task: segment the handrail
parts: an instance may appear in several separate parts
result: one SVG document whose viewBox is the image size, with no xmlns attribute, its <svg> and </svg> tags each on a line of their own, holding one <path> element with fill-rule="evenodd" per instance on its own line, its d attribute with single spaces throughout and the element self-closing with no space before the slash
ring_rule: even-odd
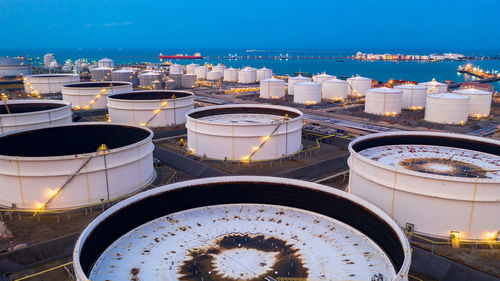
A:
<svg viewBox="0 0 500 281">
<path fill-rule="evenodd" d="M 16 279 L 13 280 L 15 281 L 19 281 L 24 280 L 41 275 L 54 270 L 73 264 L 73 262 L 67 262 L 67 263 L 44 270 L 33 274 L 29 275 Z"/>
</svg>

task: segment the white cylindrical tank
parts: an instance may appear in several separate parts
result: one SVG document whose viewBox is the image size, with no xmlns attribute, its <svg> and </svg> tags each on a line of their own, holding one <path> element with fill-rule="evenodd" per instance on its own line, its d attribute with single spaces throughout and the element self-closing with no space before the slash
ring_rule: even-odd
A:
<svg viewBox="0 0 500 281">
<path fill-rule="evenodd" d="M 218 80 L 221 79 L 221 72 L 212 70 L 207 73 L 207 75 L 206 79 L 212 81 Z"/>
<path fill-rule="evenodd" d="M 44 63 L 44 66 L 47 68 L 49 68 L 50 63 L 54 61 L 55 61 L 55 57 L 54 54 L 49 53 L 45 55 L 44 55 L 43 59 Z"/>
<path fill-rule="evenodd" d="M 401 113 L 402 91 L 398 89 L 384 87 L 380 88 L 376 88 L 370 89 L 366 91 L 365 110 L 366 113 L 374 114 L 379 115 L 393 115 Z"/>
<path fill-rule="evenodd" d="M 36 75 L 31 75 L 23 77 L 25 92 L 31 94 L 50 94 L 57 93 L 61 92 L 61 88 L 63 84 L 78 82 L 80 81 L 80 76 L 75 74 L 40 74 Z"/>
<path fill-rule="evenodd" d="M 206 66 L 199 66 L 194 68 L 194 74 L 196 74 L 198 80 L 205 80 L 207 77 L 207 73 L 209 72 L 209 68 Z"/>
<path fill-rule="evenodd" d="M 114 61 L 110 59 L 106 58 L 104 58 L 98 61 L 98 67 L 103 68 L 109 68 L 113 69 L 114 67 Z"/>
<path fill-rule="evenodd" d="M 178 64 L 173 64 L 169 66 L 169 74 L 182 74 L 183 72 L 183 66 Z"/>
<path fill-rule="evenodd" d="M 236 105 L 227 105 L 206 107 L 193 110 L 187 113 L 187 121 L 186 126 L 187 130 L 188 146 L 191 152 L 199 156 L 222 160 L 226 159 L 239 161 L 260 160 L 268 160 L 282 157 L 297 152 L 301 149 L 302 113 L 295 109 L 279 106 L 248 104 L 238 104 Z"/>
<path fill-rule="evenodd" d="M 372 83 L 372 79 L 359 76 L 355 76 L 347 79 L 349 95 L 358 97 L 362 96 L 361 97 L 366 95 L 366 91 L 371 88 Z"/>
<path fill-rule="evenodd" d="M 427 95 L 426 99 L 425 120 L 430 122 L 448 124 L 461 124 L 466 122 L 468 116 L 470 99 L 469 97 L 456 94 L 448 93 L 443 93 L 439 94 L 435 94 Z"/>
<path fill-rule="evenodd" d="M 197 75 L 193 74 L 183 74 L 182 77 L 182 88 L 194 88 L 196 84 L 197 79 Z"/>
<path fill-rule="evenodd" d="M 218 63 L 220 64 L 217 65 L 212 67 L 212 71 L 216 71 L 220 72 L 221 76 L 221 79 L 224 73 L 225 68 L 226 70 L 226 66 L 223 64 Z"/>
<path fill-rule="evenodd" d="M 292 77 L 288 78 L 288 95 L 294 95 L 294 85 L 298 83 L 308 82 L 312 81 L 312 79 L 308 77 L 306 77 L 299 75 L 300 76 Z"/>
<path fill-rule="evenodd" d="M 411 263 L 412 249 L 405 234 L 389 216 L 372 204 L 356 196 L 330 187 L 309 182 L 285 178 L 252 176 L 226 176 L 200 179 L 180 182 L 142 192 L 112 206 L 97 217 L 83 230 L 74 246 L 73 255 L 73 267 L 77 281 L 100 280 L 238 280 L 242 281 L 255 280 L 286 280 L 352 280 L 407 281 Z"/>
<path fill-rule="evenodd" d="M 402 90 L 402 109 L 421 109 L 425 108 L 427 93 L 427 87 L 417 85 L 408 84 L 404 85 L 395 86 L 394 89 Z"/>
<path fill-rule="evenodd" d="M 422 86 L 427 87 L 427 94 L 435 94 L 446 93 L 448 90 L 448 85 L 443 83 L 437 82 L 433 77 L 432 81 L 420 83 L 418 85 Z"/>
<path fill-rule="evenodd" d="M 139 78 L 138 71 L 133 69 L 118 69 L 120 70 L 115 70 L 111 72 L 111 80 L 114 81 L 119 81 L 130 82 L 134 85 L 137 85 L 139 82 Z"/>
<path fill-rule="evenodd" d="M 323 83 L 321 82 L 328 80 L 335 78 L 334 76 L 326 74 L 327 73 L 321 73 L 323 74 L 314 75 L 312 78 L 313 82 L 319 83 Z"/>
<path fill-rule="evenodd" d="M 296 103 L 309 105 L 310 104 L 315 104 L 321 102 L 321 84 L 314 82 L 304 82 L 300 83 L 294 83 L 294 102 Z"/>
<path fill-rule="evenodd" d="M 491 234 L 499 232 L 500 226 L 497 216 L 491 215 L 500 213 L 500 145 L 498 141 L 484 138 L 455 134 L 430 132 L 407 131 L 403 132 L 371 134 L 357 139 L 349 144 L 350 158 L 348 162 L 350 169 L 350 178 L 349 191 L 373 203 L 386 212 L 404 229 L 410 225 L 415 232 L 446 239 L 450 237 L 453 231 L 457 231 L 460 239 L 491 239 Z"/>
<path fill-rule="evenodd" d="M 91 74 L 91 79 L 95 81 L 110 81 L 111 79 L 111 74 L 112 70 L 111 68 L 107 68 L 97 67 L 98 68 L 93 68 L 90 70 Z"/>
<path fill-rule="evenodd" d="M 16 130 L 34 128 L 50 125 L 64 124 L 72 122 L 72 116 L 71 105 L 69 102 L 56 100 L 44 100 L 40 99 L 32 100 L 24 100 L 16 100 L 0 101 L 0 133 L 4 133 Z M 7 103 L 10 113 L 7 110 L 5 103 Z"/>
<path fill-rule="evenodd" d="M 163 82 L 163 74 L 159 72 L 144 72 L 139 75 L 140 86 L 144 88 L 153 88 L 153 85 L 155 85 L 155 89 L 157 84 Z"/>
<path fill-rule="evenodd" d="M 251 84 L 256 82 L 256 70 L 251 68 L 244 68 L 238 71 L 238 83 L 243 84 Z"/>
<path fill-rule="evenodd" d="M 332 100 L 343 100 L 347 98 L 348 92 L 348 88 L 347 81 L 334 78 L 333 79 L 325 80 L 322 83 L 322 97 L 323 99 Z"/>
<path fill-rule="evenodd" d="M 274 99 L 281 98 L 285 96 L 285 84 L 284 80 L 279 79 L 275 78 L 269 78 L 260 81 L 260 98 L 269 99 Z"/>
<path fill-rule="evenodd" d="M 231 67 L 229 68 L 224 70 L 224 78 L 223 80 L 227 82 L 237 82 L 238 80 L 238 74 L 239 70 Z"/>
<path fill-rule="evenodd" d="M 169 78 L 175 82 L 173 84 L 176 89 L 182 87 L 182 78 L 183 74 L 181 73 L 171 73 L 170 75 L 169 73 Z"/>
<path fill-rule="evenodd" d="M 195 72 L 194 72 L 196 67 L 201 66 L 198 64 L 192 63 L 186 66 L 186 74 L 195 74 Z"/>
<path fill-rule="evenodd" d="M 257 81 L 261 81 L 267 79 L 272 78 L 272 70 L 265 67 L 262 68 L 257 70 L 256 73 L 256 79 Z"/>
<path fill-rule="evenodd" d="M 461 89 L 453 91 L 453 93 L 469 97 L 470 98 L 469 107 L 469 111 L 468 115 L 472 117 L 486 117 L 490 115 L 491 104 L 492 100 L 492 93 L 487 91 L 480 90 L 472 88 L 465 89 Z"/>
<path fill-rule="evenodd" d="M 23 75 L 29 75 L 32 73 L 31 70 L 31 65 L 26 63 L 25 62 L 25 61 L 18 58 L 2 57 L 0 57 L 0 77 L 13 77 Z"/>
<path fill-rule="evenodd" d="M 0 196 L 0 204 L 6 207 L 14 207 L 22 209 L 62 209 L 102 203 L 139 190 L 152 181 L 155 176 L 152 153 L 154 148 L 152 141 L 153 132 L 148 129 L 136 126 L 111 124 L 104 122 L 83 122 L 64 125 L 52 126 L 11 132 L 0 136 L 0 182 L 2 189 Z M 35 140 L 37 145 L 32 145 Z"/>
<path fill-rule="evenodd" d="M 113 81 L 107 82 L 85 82 L 62 85 L 62 99 L 71 102 L 74 109 L 89 109 L 106 108 L 106 96 L 110 94 L 127 92 L 132 91 L 132 83 L 129 82 Z"/>
<path fill-rule="evenodd" d="M 117 94 L 107 95 L 107 105 L 111 122 L 145 126 L 152 127 L 159 127 L 180 125 L 186 123 L 186 112 L 194 108 L 194 94 L 186 91 L 160 90 L 151 90 L 147 91 L 135 91 Z"/>
</svg>

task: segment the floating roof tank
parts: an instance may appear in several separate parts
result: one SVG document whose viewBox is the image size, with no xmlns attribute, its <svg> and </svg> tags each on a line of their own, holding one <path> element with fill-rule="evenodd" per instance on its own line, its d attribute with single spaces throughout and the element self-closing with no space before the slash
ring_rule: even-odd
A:
<svg viewBox="0 0 500 281">
<path fill-rule="evenodd" d="M 285 96 L 285 84 L 284 80 L 279 79 L 275 78 L 268 78 L 270 79 L 265 79 L 260 81 L 260 98 L 268 99 L 272 99 L 281 98 Z"/>
<path fill-rule="evenodd" d="M 31 65 L 26 63 L 25 61 L 18 58 L 2 57 L 0 57 L 0 77 L 13 77 L 23 75 L 30 75 L 31 73 Z"/>
<path fill-rule="evenodd" d="M 14 206 L 21 209 L 61 209 L 79 207 L 102 203 L 139 190 L 152 181 L 155 176 L 152 155 L 153 148 L 152 139 L 153 134 L 148 128 L 102 123 L 85 122 L 66 125 L 60 125 L 28 130 L 14 131 L 0 136 L 0 182 L 2 189 L 0 196 L 0 204 L 6 207 Z"/>
<path fill-rule="evenodd" d="M 21 100 L 14 100 L 0 101 L 0 133 L 4 133 L 22 129 L 28 129 L 52 125 L 64 124 L 72 122 L 72 116 L 71 105 L 69 102 L 56 100 L 43 100 L 39 99 Z M 6 111 L 8 107 L 10 112 Z M 7 108 L 5 105 L 7 102 Z"/>
<path fill-rule="evenodd" d="M 299 75 L 300 76 L 292 77 L 288 78 L 288 95 L 294 95 L 294 85 L 297 83 L 308 82 L 312 81 L 312 79 L 308 77 L 306 77 Z"/>
<path fill-rule="evenodd" d="M 402 109 L 420 109 L 425 108 L 427 93 L 427 87 L 417 85 L 408 84 L 404 85 L 395 86 L 394 89 L 402 90 Z"/>
<path fill-rule="evenodd" d="M 469 107 L 469 116 L 474 117 L 485 117 L 490 115 L 491 104 L 492 100 L 492 93 L 488 91 L 485 91 L 472 88 L 468 88 L 466 89 L 461 89 L 453 91 L 453 93 L 469 97 L 470 98 Z"/>
<path fill-rule="evenodd" d="M 157 188 L 141 193 L 118 203 L 100 215 L 82 232 L 75 245 L 73 256 L 73 266 L 77 280 L 182 280 L 186 279 L 207 280 L 277 280 L 281 277 L 312 280 L 373 280 L 377 275 L 388 281 L 407 281 L 411 260 L 411 249 L 404 233 L 390 217 L 373 205 L 357 197 L 335 189 L 309 182 L 282 178 L 247 176 L 231 176 L 187 181 Z"/>
<path fill-rule="evenodd" d="M 470 98 L 468 96 L 464 96 L 456 94 L 448 93 L 443 93 L 439 94 L 433 94 L 427 95 L 426 99 L 425 120 L 430 122 L 448 124 L 458 124 L 465 123 L 467 120 L 469 109 Z"/>
<path fill-rule="evenodd" d="M 298 152 L 301 148 L 302 117 L 302 112 L 288 107 L 267 105 L 247 104 L 238 104 L 236 105 L 229 105 L 213 106 L 195 109 L 187 113 L 187 121 L 186 125 L 189 150 L 196 155 L 213 159 L 241 161 L 262 160 L 274 159 Z"/>
<path fill-rule="evenodd" d="M 491 215 L 500 213 L 500 141 L 456 134 L 429 132 L 407 131 L 375 134 L 360 137 L 349 144 L 350 158 L 348 162 L 350 169 L 349 192 L 372 202 L 394 218 L 401 228 L 411 227 L 413 231 L 448 240 L 455 230 L 461 239 L 488 239 L 490 234 L 500 231 L 498 217 Z"/>
<path fill-rule="evenodd" d="M 349 89 L 349 95 L 358 97 L 362 97 L 366 95 L 366 91 L 371 88 L 372 80 L 373 79 L 362 77 L 358 75 L 359 76 L 352 77 L 347 79 L 347 81 Z"/>
<path fill-rule="evenodd" d="M 402 95 L 402 91 L 398 89 L 383 87 L 381 88 L 376 88 L 370 89 L 366 91 L 365 110 L 366 113 L 374 114 L 379 115 L 393 115 L 401 113 Z"/>
<path fill-rule="evenodd" d="M 109 95 L 107 97 L 107 105 L 110 119 L 112 122 L 154 127 L 159 127 L 180 125 L 186 123 L 186 112 L 194 108 L 194 94 L 186 91 L 160 90 L 150 90 L 146 91 L 135 91 Z"/>
<path fill-rule="evenodd" d="M 61 92 L 62 86 L 65 84 L 79 82 L 80 80 L 80 76 L 76 74 L 40 74 L 36 75 L 31 75 L 23 77 L 25 92 L 31 94 L 52 94 Z"/>
<path fill-rule="evenodd" d="M 62 99 L 71 102 L 74 109 L 89 109 L 106 108 L 106 96 L 110 94 L 127 92 L 132 91 L 132 83 L 119 81 L 111 81 L 107 82 L 85 82 L 62 85 Z"/>
<path fill-rule="evenodd" d="M 314 82 L 304 82 L 300 83 L 295 83 L 293 87 L 294 87 L 294 102 L 296 103 L 309 105 L 310 104 L 315 104 L 321 102 L 321 84 Z"/>
<path fill-rule="evenodd" d="M 347 98 L 348 92 L 348 88 L 347 81 L 343 80 L 337 79 L 335 77 L 332 79 L 324 80 L 322 83 L 322 97 L 323 99 L 332 100 L 343 100 Z"/>
</svg>

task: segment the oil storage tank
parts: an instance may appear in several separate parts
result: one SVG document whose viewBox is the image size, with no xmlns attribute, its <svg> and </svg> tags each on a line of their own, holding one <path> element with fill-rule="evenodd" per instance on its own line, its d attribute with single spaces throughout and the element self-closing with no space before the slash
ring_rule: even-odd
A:
<svg viewBox="0 0 500 281">
<path fill-rule="evenodd" d="M 305 77 L 301 75 L 297 76 L 288 78 L 288 95 L 294 95 L 294 85 L 297 83 L 309 82 L 313 80 L 312 79 L 308 77 Z"/>
<path fill-rule="evenodd" d="M 197 75 L 193 74 L 184 74 L 182 77 L 182 88 L 194 88 L 196 84 L 197 79 Z"/>
<path fill-rule="evenodd" d="M 348 88 L 347 81 L 338 79 L 337 80 L 335 76 L 333 79 L 324 80 L 322 83 L 322 97 L 323 99 L 332 100 L 343 100 L 347 98 L 348 92 Z"/>
<path fill-rule="evenodd" d="M 431 81 L 427 82 L 419 83 L 418 85 L 422 86 L 427 87 L 427 94 L 437 94 L 444 93 L 448 92 L 448 85 L 443 83 L 438 82 L 433 78 Z"/>
<path fill-rule="evenodd" d="M 257 81 L 261 81 L 267 79 L 272 78 L 272 70 L 265 67 L 256 70 L 256 79 Z"/>
<path fill-rule="evenodd" d="M 239 69 L 238 76 L 238 83 L 243 84 L 251 84 L 256 82 L 256 70 L 252 68 L 247 67 L 240 70 Z"/>
<path fill-rule="evenodd" d="M 182 74 L 183 72 L 183 66 L 178 64 L 173 64 L 169 66 L 169 74 Z"/>
<path fill-rule="evenodd" d="M 90 70 L 91 74 L 91 79 L 95 81 L 109 81 L 111 80 L 111 76 L 112 68 L 98 67 L 97 68 L 93 68 Z"/>
<path fill-rule="evenodd" d="M 110 94 L 127 92 L 132 91 L 132 83 L 119 81 L 120 82 L 110 81 L 108 82 L 85 82 L 62 85 L 62 100 L 71 102 L 71 103 L 75 109 L 89 109 L 106 108 L 106 96 Z"/>
<path fill-rule="evenodd" d="M 312 78 L 313 82 L 320 83 L 322 83 L 324 81 L 329 80 L 334 78 L 334 76 L 326 74 L 327 73 L 321 73 L 323 74 L 314 75 Z"/>
<path fill-rule="evenodd" d="M 217 65 L 212 67 L 212 71 L 216 71 L 220 72 L 221 77 L 223 77 L 224 73 L 224 71 L 226 68 L 227 67 L 223 64 L 218 63 L 220 64 Z"/>
<path fill-rule="evenodd" d="M 192 63 L 186 66 L 186 74 L 195 74 L 195 68 L 201 65 L 193 63 Z"/>
<path fill-rule="evenodd" d="M 353 195 L 313 183 L 282 178 L 247 176 L 230 176 L 187 181 L 157 188 L 139 194 L 118 203 L 100 215 L 82 232 L 75 245 L 73 256 L 73 266 L 77 280 L 236 280 L 307 280 L 368 280 L 407 281 L 411 259 L 410 245 L 401 229 L 382 211 L 371 204 Z"/>
<path fill-rule="evenodd" d="M 206 66 L 199 66 L 194 68 L 194 74 L 196 74 L 198 80 L 205 80 L 207 77 L 207 73 L 209 72 L 209 68 Z"/>
<path fill-rule="evenodd" d="M 224 70 L 224 75 L 223 80 L 227 82 L 237 82 L 238 80 L 238 74 L 239 70 L 231 67 Z"/>
<path fill-rule="evenodd" d="M 491 214 L 500 213 L 500 141 L 457 134 L 430 132 L 407 131 L 403 132 L 379 133 L 361 137 L 350 143 L 349 148 L 351 155 L 348 161 L 350 168 L 350 192 L 372 202 L 390 215 L 402 227 L 430 236 L 443 238 L 478 239 L 488 239 L 500 230 L 499 219 Z"/>
<path fill-rule="evenodd" d="M 293 87 L 294 87 L 294 102 L 296 103 L 309 105 L 310 104 L 315 104 L 321 102 L 321 84 L 314 82 L 304 82 L 300 83 L 295 83 Z"/>
<path fill-rule="evenodd" d="M 221 160 L 247 161 L 276 159 L 300 151 L 301 145 L 302 120 L 303 116 L 302 112 L 291 108 L 280 106 L 249 104 L 212 106 L 193 110 L 187 113 L 187 121 L 186 126 L 187 130 L 188 148 L 190 152 L 198 156 Z"/>
<path fill-rule="evenodd" d="M 359 76 L 352 77 L 347 79 L 347 81 L 349 89 L 349 95 L 357 97 L 363 97 L 366 95 L 366 91 L 371 88 L 372 80 L 372 79 L 364 77 L 362 77 L 358 75 Z"/>
<path fill-rule="evenodd" d="M 139 75 L 140 86 L 144 88 L 149 88 L 153 89 L 153 85 L 155 89 L 156 88 L 157 88 L 159 84 L 161 89 L 161 84 L 163 81 L 163 73 L 157 72 L 144 72 Z"/>
<path fill-rule="evenodd" d="M 115 123 L 121 123 L 153 127 L 159 127 L 180 125 L 186 123 L 186 112 L 194 108 L 194 94 L 186 91 L 160 90 L 148 90 L 146 91 L 135 91 L 109 95 L 107 97 L 107 104 L 110 120 Z"/>
<path fill-rule="evenodd" d="M 154 147 L 152 143 L 152 132 L 146 128 L 105 123 L 85 122 L 16 131 L 0 135 L 0 182 L 3 186 L 0 204 L 4 206 L 35 210 L 50 209 L 63 209 L 102 203 L 139 190 L 154 179 L 152 152 Z M 36 146 L 32 143 L 36 139 Z"/>
<path fill-rule="evenodd" d="M 212 70 L 207 73 L 207 75 L 206 79 L 210 81 L 214 81 L 222 79 L 221 78 L 221 72 Z"/>
<path fill-rule="evenodd" d="M 285 84 L 284 80 L 279 79 L 275 78 L 268 78 L 270 79 L 265 79 L 260 81 L 260 98 L 269 99 L 274 99 L 281 98 L 285 96 Z"/>
<path fill-rule="evenodd" d="M 383 87 L 381 88 L 376 88 L 370 89 L 366 91 L 365 110 L 366 113 L 374 114 L 379 115 L 393 115 L 401 113 L 402 95 L 402 91 L 398 89 Z"/>
<path fill-rule="evenodd" d="M 472 88 L 468 88 L 464 89 L 454 90 L 453 93 L 469 97 L 470 98 L 469 107 L 469 111 L 468 115 L 472 117 L 486 117 L 490 115 L 491 104 L 492 100 L 492 93 L 488 91 L 485 91 Z"/>
<path fill-rule="evenodd" d="M 49 125 L 54 125 L 70 123 L 72 122 L 72 117 L 71 104 L 68 102 L 56 100 L 42 100 L 40 99 L 21 100 L 14 100 L 0 101 L 0 133 L 5 133 L 16 130 L 41 127 Z"/>
<path fill-rule="evenodd" d="M 421 109 L 425 108 L 427 92 L 427 87 L 416 85 L 408 84 L 396 86 L 394 88 L 402 91 L 402 109 Z"/>
<path fill-rule="evenodd" d="M 466 122 L 468 116 L 470 99 L 469 97 L 451 93 L 443 93 L 439 94 L 433 94 L 427 95 L 426 100 L 426 106 L 424 119 L 430 122 L 446 124 L 462 124 Z"/>
<path fill-rule="evenodd" d="M 98 61 L 98 67 L 103 68 L 109 68 L 113 69 L 114 67 L 114 61 L 110 59 L 106 58 L 104 58 Z"/>
<path fill-rule="evenodd" d="M 13 77 L 23 75 L 30 75 L 31 73 L 31 65 L 27 63 L 23 60 L 18 58 L 2 57 L 0 57 L 0 77 Z"/>
<path fill-rule="evenodd" d="M 36 75 L 28 75 L 23 78 L 25 92 L 31 94 L 52 94 L 61 92 L 62 85 L 70 83 L 79 82 L 80 80 L 80 76 L 75 74 L 38 74 Z"/>
<path fill-rule="evenodd" d="M 119 81 L 130 82 L 134 85 L 137 85 L 139 82 L 139 77 L 138 70 L 132 69 L 118 69 L 120 70 L 115 70 L 111 72 L 111 80 L 114 81 Z"/>
</svg>

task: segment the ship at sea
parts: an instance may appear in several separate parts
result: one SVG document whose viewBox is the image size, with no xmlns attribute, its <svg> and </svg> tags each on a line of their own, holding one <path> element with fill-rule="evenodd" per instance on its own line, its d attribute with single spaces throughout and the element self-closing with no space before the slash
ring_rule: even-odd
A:
<svg viewBox="0 0 500 281">
<path fill-rule="evenodd" d="M 193 55 L 185 55 L 181 54 L 173 55 L 163 55 L 161 52 L 159 55 L 160 60 L 161 59 L 203 59 L 203 55 L 202 57 L 201 53 L 196 53 Z"/>
</svg>

